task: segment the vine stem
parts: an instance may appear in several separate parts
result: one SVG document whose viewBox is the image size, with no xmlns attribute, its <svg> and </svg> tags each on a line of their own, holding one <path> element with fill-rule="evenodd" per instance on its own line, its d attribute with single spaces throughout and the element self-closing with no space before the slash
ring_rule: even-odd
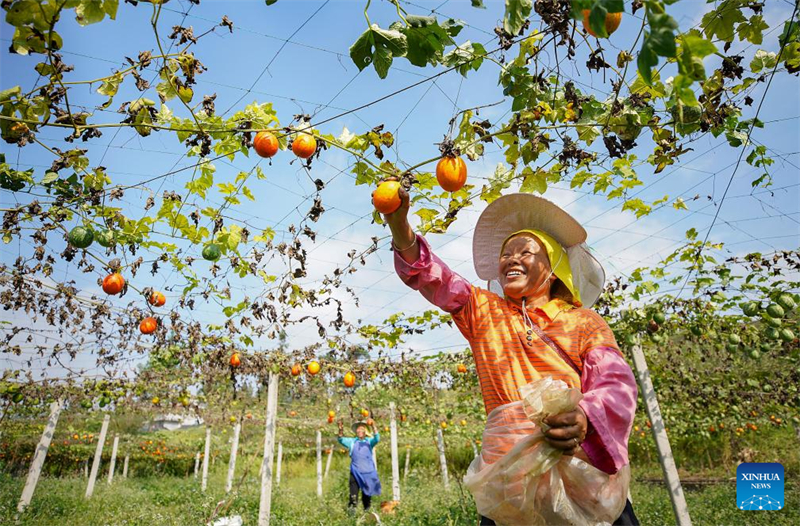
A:
<svg viewBox="0 0 800 526">
<path fill-rule="evenodd" d="M 368 10 L 370 6 L 371 2 L 371 0 L 367 0 L 366 7 L 365 5 L 364 12 L 364 16 L 367 22 L 369 28 L 370 27 L 371 29 L 371 22 L 368 15 Z"/>
<path fill-rule="evenodd" d="M 403 14 L 406 11 L 400 7 L 398 0 L 391 0 L 394 5 L 395 5 L 397 12 L 398 16 L 400 17 L 407 27 L 411 26 Z"/>
<path fill-rule="evenodd" d="M 53 64 L 52 53 L 50 46 L 55 25 L 66 2 L 66 1 L 59 4 L 51 22 L 48 34 L 48 40 L 47 53 L 48 61 L 55 75 L 56 72 Z M 69 119 L 72 124 L 76 137 L 80 136 L 80 131 L 78 125 L 75 123 L 68 99 L 67 89 L 61 79 L 61 74 L 56 74 L 55 76 L 58 83 L 64 91 L 64 101 L 69 115 Z M 41 3 L 36 3 L 42 13 L 45 17 L 45 13 Z"/>
<path fill-rule="evenodd" d="M 206 135 L 197 117 L 188 104 L 181 96 L 174 82 L 171 71 L 168 65 L 168 62 L 165 58 L 163 68 L 166 69 L 167 80 L 171 88 L 174 90 L 177 97 L 186 108 L 195 122 L 200 133 Z M 153 17 L 151 17 L 151 23 L 159 50 L 162 56 L 166 56 L 166 54 L 161 43 L 157 25 L 163 3 L 153 3 L 154 11 Z"/>
<path fill-rule="evenodd" d="M 64 85 L 73 85 L 92 84 L 105 81 L 119 74 L 126 75 L 131 71 L 134 70 L 142 64 L 142 60 L 127 68 L 118 71 L 110 75 L 86 81 L 79 81 L 63 82 Z M 172 53 L 164 56 L 158 55 L 151 58 L 156 59 L 165 59 L 171 57 L 176 57 L 182 55 L 179 53 Z M 32 93 L 34 92 L 29 92 L 28 95 Z"/>
</svg>

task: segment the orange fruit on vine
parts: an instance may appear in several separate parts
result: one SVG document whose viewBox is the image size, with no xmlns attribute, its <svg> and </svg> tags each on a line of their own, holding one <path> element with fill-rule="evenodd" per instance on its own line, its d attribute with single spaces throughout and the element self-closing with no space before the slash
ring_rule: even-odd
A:
<svg viewBox="0 0 800 526">
<path fill-rule="evenodd" d="M 465 365 L 463 364 L 458 364 L 457 367 L 457 372 L 461 374 L 463 374 L 467 372 L 467 369 Z"/>
<path fill-rule="evenodd" d="M 401 199 L 399 195 L 399 191 L 401 187 L 400 183 L 396 181 L 384 181 L 372 192 L 372 198 L 375 209 L 384 214 L 390 214 L 397 210 L 401 204 Z"/>
<path fill-rule="evenodd" d="M 605 29 L 609 36 L 617 30 L 621 22 L 623 12 L 619 12 L 617 13 L 607 13 L 605 20 Z M 591 28 L 589 19 L 590 17 L 590 10 L 586 9 L 583 12 L 583 26 L 586 32 L 595 37 L 599 36 L 593 32 Z"/>
<path fill-rule="evenodd" d="M 279 148 L 279 144 L 278 140 L 274 134 L 267 131 L 262 131 L 257 133 L 253 141 L 253 147 L 258 155 L 265 158 L 271 158 L 276 154 Z"/>
<path fill-rule="evenodd" d="M 374 425 L 374 420 L 372 418 L 368 418 L 366 421 L 366 423 L 369 427 L 370 426 Z"/>
<path fill-rule="evenodd" d="M 459 157 L 444 156 L 437 164 L 436 169 L 436 175 L 439 185 L 446 191 L 451 192 L 455 192 L 461 189 L 465 184 L 467 177 L 467 170 L 466 163 Z"/>
<path fill-rule="evenodd" d="M 369 415 L 369 411 L 367 409 L 363 408 L 362 407 L 361 414 L 364 417 L 368 417 Z"/>
<path fill-rule="evenodd" d="M 238 352 L 235 352 L 231 355 L 230 360 L 230 365 L 235 368 L 239 367 L 241 363 L 241 361 L 240 356 Z"/>
<path fill-rule="evenodd" d="M 327 419 L 327 421 L 330 425 L 331 424 L 334 422 L 334 418 L 329 416 Z"/>
<path fill-rule="evenodd" d="M 349 372 L 345 374 L 343 381 L 345 386 L 349 388 L 354 386 L 356 379 L 356 378 L 354 374 L 355 373 Z"/>
<path fill-rule="evenodd" d="M 166 299 L 163 293 L 159 291 L 153 291 L 149 299 L 149 303 L 155 307 L 159 307 L 165 305 Z"/>
<path fill-rule="evenodd" d="M 333 418 L 334 418 L 336 414 L 335 411 L 331 410 L 328 413 L 328 417 L 332 419 Z"/>
<path fill-rule="evenodd" d="M 296 364 L 292 366 L 291 371 L 292 376 L 297 376 L 301 374 L 302 369 L 300 365 Z"/>
<path fill-rule="evenodd" d="M 440 423 L 442 429 L 446 429 L 448 425 L 447 422 L 443 421 L 442 423 L 441 421 L 441 425 Z"/>
<path fill-rule="evenodd" d="M 316 375 L 320 370 L 321 368 L 320 364 L 316 361 L 312 361 L 308 364 L 307 369 L 308 373 L 312 375 Z"/>
<path fill-rule="evenodd" d="M 110 295 L 114 295 L 118 294 L 124 289 L 125 281 L 121 274 L 115 272 L 106 276 L 103 280 L 102 285 L 103 291 Z"/>
<path fill-rule="evenodd" d="M 140 326 L 140 331 L 144 334 L 150 334 L 154 332 L 157 328 L 158 323 L 156 319 L 152 317 L 146 317 L 141 321 Z"/>
<path fill-rule="evenodd" d="M 293 417 L 297 416 L 297 412 L 293 410 L 289 412 L 289 416 L 292 417 Z"/>
<path fill-rule="evenodd" d="M 299 133 L 292 143 L 292 151 L 298 158 L 307 159 L 315 153 L 317 145 L 314 137 L 305 133 Z"/>
</svg>

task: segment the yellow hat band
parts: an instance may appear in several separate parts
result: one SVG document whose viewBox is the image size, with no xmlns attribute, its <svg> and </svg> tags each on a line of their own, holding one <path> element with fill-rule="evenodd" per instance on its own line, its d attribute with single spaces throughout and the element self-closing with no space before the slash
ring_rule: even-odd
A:
<svg viewBox="0 0 800 526">
<path fill-rule="evenodd" d="M 524 229 L 513 233 L 504 240 L 501 247 L 501 253 L 509 240 L 514 237 L 521 234 L 528 234 L 533 236 L 539 240 L 546 249 L 549 261 L 554 275 L 561 280 L 570 292 L 573 299 L 572 303 L 579 308 L 581 305 L 580 292 L 574 282 L 568 255 L 562 246 L 553 237 L 546 233 L 538 230 L 528 229 Z"/>
</svg>

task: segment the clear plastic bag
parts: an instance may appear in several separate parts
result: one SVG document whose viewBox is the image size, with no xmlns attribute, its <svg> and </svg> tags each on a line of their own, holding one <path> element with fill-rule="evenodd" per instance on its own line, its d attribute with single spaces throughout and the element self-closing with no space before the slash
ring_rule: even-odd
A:
<svg viewBox="0 0 800 526">
<path fill-rule="evenodd" d="M 625 506 L 630 478 L 630 468 L 626 465 L 612 476 L 575 457 L 564 455 L 545 441 L 542 428 L 547 426 L 542 421 L 550 415 L 573 411 L 582 398 L 580 391 L 569 387 L 562 381 L 547 377 L 522 387 L 520 391 L 523 400 L 496 408 L 489 414 L 483 436 L 481 454 L 471 463 L 463 482 L 474 496 L 479 514 L 493 519 L 500 526 L 568 525 L 577 526 L 597 526 L 610 525 L 618 518 Z"/>
</svg>

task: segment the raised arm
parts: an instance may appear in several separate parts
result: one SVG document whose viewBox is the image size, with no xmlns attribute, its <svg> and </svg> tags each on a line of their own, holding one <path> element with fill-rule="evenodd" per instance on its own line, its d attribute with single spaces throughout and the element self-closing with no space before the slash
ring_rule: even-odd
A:
<svg viewBox="0 0 800 526">
<path fill-rule="evenodd" d="M 409 194 L 404 190 L 400 189 L 401 205 L 395 212 L 384 216 L 392 232 L 395 266 L 396 271 L 403 282 L 410 287 L 420 291 L 422 295 L 432 303 L 446 312 L 453 313 L 461 309 L 469 301 L 471 290 L 469 282 L 449 268 L 443 261 L 433 254 L 430 247 L 423 237 L 414 233 L 408 221 L 408 213 L 410 206 Z"/>
</svg>

